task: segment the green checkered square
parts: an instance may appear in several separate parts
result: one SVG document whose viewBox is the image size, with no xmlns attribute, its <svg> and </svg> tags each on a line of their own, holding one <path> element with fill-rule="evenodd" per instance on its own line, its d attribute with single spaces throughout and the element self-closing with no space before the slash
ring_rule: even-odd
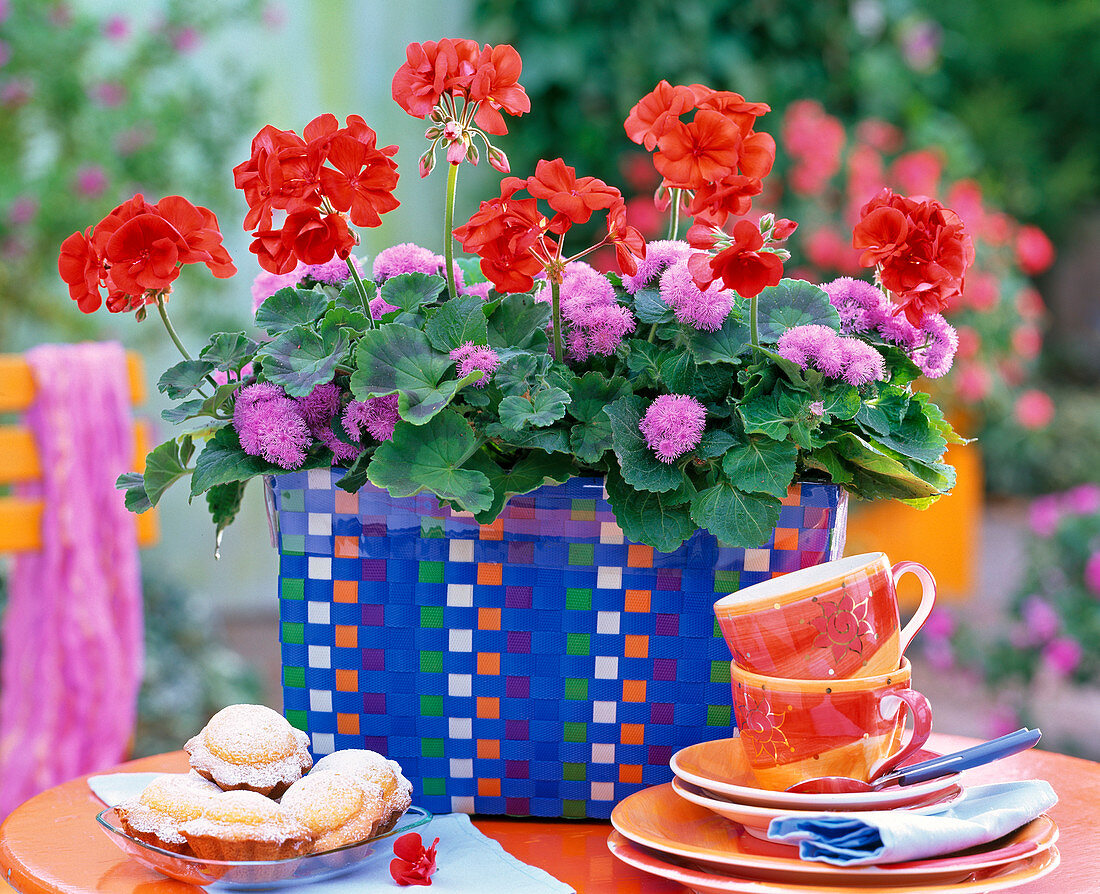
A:
<svg viewBox="0 0 1100 894">
<path fill-rule="evenodd" d="M 580 511 L 595 512 L 596 508 L 596 499 L 589 499 L 575 498 L 571 500 L 571 510 L 575 512 Z"/>
<path fill-rule="evenodd" d="M 284 686 L 296 688 L 305 688 L 305 668 L 284 666 L 282 677 Z"/>
<path fill-rule="evenodd" d="M 280 490 L 278 496 L 280 513 L 294 512 L 301 513 L 305 511 L 304 496 L 304 490 L 299 488 Z"/>
<path fill-rule="evenodd" d="M 422 778 L 420 788 L 425 796 L 442 796 L 446 795 L 446 780 L 443 778 Z"/>
<path fill-rule="evenodd" d="M 422 651 L 420 654 L 420 671 L 423 673 L 441 673 L 443 669 L 443 655 L 442 651 Z"/>
<path fill-rule="evenodd" d="M 286 710 L 284 713 L 286 719 L 293 727 L 304 732 L 308 731 L 307 721 L 308 722 L 307 712 L 298 710 Z"/>
<path fill-rule="evenodd" d="M 569 565 L 590 566 L 594 564 L 594 544 L 588 543 L 569 543 L 568 562 Z"/>
<path fill-rule="evenodd" d="M 440 695 L 434 695 L 422 694 L 420 697 L 420 712 L 421 716 L 430 717 L 443 717 L 443 697 Z"/>
<path fill-rule="evenodd" d="M 304 600 L 304 580 L 300 579 L 288 579 L 280 580 L 280 597 L 289 600 Z"/>
<path fill-rule="evenodd" d="M 423 757 L 428 758 L 440 758 L 444 757 L 444 739 L 440 738 L 423 738 L 421 741 L 421 752 Z"/>
<path fill-rule="evenodd" d="M 730 706 L 708 706 L 706 725 L 723 727 L 731 725 L 731 710 Z"/>
<path fill-rule="evenodd" d="M 587 742 L 587 724 L 583 722 L 565 722 L 563 725 L 563 739 L 567 742 Z"/>
<path fill-rule="evenodd" d="M 299 645 L 304 644 L 304 624 L 296 622 L 283 622 L 281 626 L 282 630 L 282 642 L 286 644 L 292 644 Z"/>
<path fill-rule="evenodd" d="M 582 800 L 571 800 L 567 799 L 563 801 L 563 817 L 573 819 L 584 819 L 586 815 L 586 802 Z"/>
<path fill-rule="evenodd" d="M 280 552 L 284 554 L 299 556 L 304 555 L 305 551 L 304 534 L 283 534 L 281 538 Z"/>
<path fill-rule="evenodd" d="M 582 763 L 563 763 L 563 779 L 571 781 L 584 781 L 586 778 L 586 764 Z"/>
<path fill-rule="evenodd" d="M 730 665 L 728 661 L 722 660 L 714 660 L 711 664 L 710 682 L 720 684 L 728 684 L 731 682 Z"/>
<path fill-rule="evenodd" d="M 588 679 L 565 679 L 565 698 L 569 700 L 587 700 L 588 696 Z"/>
<path fill-rule="evenodd" d="M 586 633 L 569 633 L 567 636 L 567 654 L 573 656 L 582 656 L 590 654 L 590 635 Z"/>
<path fill-rule="evenodd" d="M 566 610 L 590 611 L 592 607 L 592 590 L 584 588 L 568 588 L 566 594 Z"/>
<path fill-rule="evenodd" d="M 421 606 L 420 611 L 420 626 L 423 628 L 442 628 L 444 623 L 443 606 Z"/>
<path fill-rule="evenodd" d="M 418 581 L 421 583 L 443 583 L 444 579 L 444 562 L 440 561 L 420 561 L 418 571 Z"/>
<path fill-rule="evenodd" d="M 737 591 L 740 587 L 739 583 L 740 575 L 740 571 L 725 569 L 716 569 L 714 573 L 714 592 L 731 593 Z"/>
</svg>

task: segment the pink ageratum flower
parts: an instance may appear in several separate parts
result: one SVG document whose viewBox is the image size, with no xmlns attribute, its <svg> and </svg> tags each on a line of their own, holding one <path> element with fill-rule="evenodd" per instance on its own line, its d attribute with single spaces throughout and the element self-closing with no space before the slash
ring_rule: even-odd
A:
<svg viewBox="0 0 1100 894">
<path fill-rule="evenodd" d="M 716 280 L 705 290 L 701 290 L 695 283 L 685 258 L 669 266 L 660 276 L 659 285 L 661 297 L 674 312 L 678 321 L 689 324 L 698 330 L 713 331 L 720 329 L 733 306 L 735 297 L 733 291 L 720 289 Z"/>
<path fill-rule="evenodd" d="M 332 451 L 334 464 L 341 461 L 349 461 L 358 456 L 360 449 L 357 445 L 350 444 L 340 439 L 332 429 L 332 422 L 339 412 L 341 401 L 339 388 L 334 382 L 317 386 L 307 397 L 297 399 L 298 408 L 308 427 L 312 436 Z"/>
<path fill-rule="evenodd" d="M 1044 495 L 1033 500 L 1029 507 L 1029 524 L 1033 532 L 1042 537 L 1050 537 L 1055 531 L 1062 517 L 1062 511 L 1057 495 Z"/>
<path fill-rule="evenodd" d="M 587 263 L 574 261 L 566 266 L 559 293 L 567 357 L 580 362 L 591 356 L 608 356 L 614 353 L 625 335 L 635 330 L 636 323 L 631 311 L 618 304 L 614 289 L 610 282 Z M 551 289 L 547 282 L 535 295 L 535 300 L 547 303 L 551 301 Z"/>
<path fill-rule="evenodd" d="M 939 314 L 925 314 L 919 331 L 923 339 L 923 344 L 911 356 L 927 378 L 938 378 L 944 376 L 950 371 L 958 348 L 958 336 L 956 330 Z"/>
<path fill-rule="evenodd" d="M 660 395 L 651 403 L 638 425 L 648 445 L 660 461 L 669 463 L 696 447 L 700 441 L 704 430 L 706 412 L 704 406 L 696 399 L 687 395 Z"/>
<path fill-rule="evenodd" d="M 296 469 L 304 463 L 306 451 L 312 442 L 308 425 L 295 400 L 288 398 L 279 386 L 269 383 L 259 383 L 242 388 L 237 395 L 234 411 L 233 425 L 237 433 L 243 450 L 250 455 L 262 456 L 267 461 L 286 469 Z"/>
<path fill-rule="evenodd" d="M 458 377 L 463 378 L 476 370 L 485 373 L 481 379 L 474 383 L 474 387 L 483 388 L 487 385 L 490 377 L 500 362 L 497 353 L 492 349 L 486 346 L 476 345 L 469 341 L 450 352 L 451 359 L 456 361 Z"/>
<path fill-rule="evenodd" d="M 826 326 L 814 324 L 792 327 L 780 337 L 777 346 L 777 354 L 805 368 L 815 368 L 830 378 L 840 379 L 857 386 L 885 378 L 885 365 L 881 355 L 871 346 L 856 338 L 843 336 Z"/>
<path fill-rule="evenodd" d="M 887 300 L 886 296 L 876 287 L 864 281 L 850 277 L 840 277 L 828 283 L 821 284 L 821 288 L 829 295 L 830 301 L 837 310 L 841 319 L 841 330 L 842 334 L 861 333 L 876 329 L 882 321 Z"/>
<path fill-rule="evenodd" d="M 1095 597 L 1100 598 L 1100 549 L 1090 555 L 1086 562 L 1084 570 L 1084 580 L 1085 584 Z"/>
<path fill-rule="evenodd" d="M 1028 598 L 1022 607 L 1021 615 L 1029 638 L 1032 643 L 1043 643 L 1053 639 L 1061 627 L 1061 620 L 1056 610 L 1048 601 L 1037 595 L 1033 595 Z"/>
<path fill-rule="evenodd" d="M 693 251 L 687 242 L 679 240 L 660 240 L 646 243 L 646 257 L 638 261 L 637 272 L 633 275 L 624 275 L 622 279 L 623 285 L 627 292 L 633 295 L 645 286 L 653 283 L 663 271 L 680 261 L 685 261 Z"/>
<path fill-rule="evenodd" d="M 1064 636 L 1055 639 L 1047 644 L 1042 653 L 1042 663 L 1056 675 L 1063 678 L 1071 675 L 1076 670 L 1084 654 L 1081 645 L 1073 637 Z"/>
<path fill-rule="evenodd" d="M 345 410 L 342 421 L 346 432 L 357 439 L 362 440 L 364 432 L 379 442 L 391 440 L 396 423 L 400 420 L 397 395 L 393 394 L 369 399 L 365 401 L 351 401 Z"/>
<path fill-rule="evenodd" d="M 253 314 L 267 298 L 283 288 L 296 286 L 307 280 L 334 286 L 341 286 L 350 279 L 350 273 L 345 260 L 334 258 L 332 261 L 318 265 L 307 265 L 300 262 L 290 272 L 283 274 L 274 274 L 262 269 L 254 279 L 251 288 Z M 354 256 L 348 256 L 361 276 L 365 262 Z M 374 302 L 382 300 L 376 297 L 371 306 L 374 313 Z M 389 305 L 385 306 L 390 309 L 396 309 Z"/>
</svg>

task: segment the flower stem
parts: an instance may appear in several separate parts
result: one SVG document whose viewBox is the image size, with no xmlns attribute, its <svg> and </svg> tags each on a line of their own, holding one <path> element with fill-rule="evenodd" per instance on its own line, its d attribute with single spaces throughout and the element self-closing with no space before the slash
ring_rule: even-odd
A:
<svg viewBox="0 0 1100 894">
<path fill-rule="evenodd" d="M 675 188 L 670 190 L 670 214 L 669 227 L 667 240 L 676 240 L 678 232 L 679 225 L 681 190 Z"/>
<path fill-rule="evenodd" d="M 456 187 L 459 165 L 455 164 L 449 164 L 449 168 L 446 191 L 444 230 L 444 252 L 448 293 L 451 300 L 457 296 L 457 290 L 453 268 L 453 237 L 452 233 Z"/>
<path fill-rule="evenodd" d="M 369 297 L 366 292 L 365 286 L 361 277 L 352 260 L 350 254 L 346 261 L 351 276 L 354 281 L 361 300 L 370 323 L 370 328 L 373 329 L 377 327 L 371 310 Z"/>
<path fill-rule="evenodd" d="M 758 333 L 758 296 L 754 296 L 750 298 L 750 337 L 752 346 L 755 348 L 760 348 Z"/>
<path fill-rule="evenodd" d="M 562 323 L 560 301 L 560 284 L 551 277 L 552 313 L 554 352 L 554 356 L 556 360 L 564 362 L 561 339 Z"/>
<path fill-rule="evenodd" d="M 159 313 L 163 323 L 171 339 L 185 360 L 192 360 L 191 356 L 183 345 L 175 329 L 171 322 L 167 312 L 164 296 L 160 295 L 156 300 Z"/>
</svg>

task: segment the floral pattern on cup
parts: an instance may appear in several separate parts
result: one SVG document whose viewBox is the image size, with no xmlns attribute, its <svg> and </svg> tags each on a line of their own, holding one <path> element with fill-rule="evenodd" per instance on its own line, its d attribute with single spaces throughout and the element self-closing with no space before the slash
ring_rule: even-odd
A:
<svg viewBox="0 0 1100 894">
<path fill-rule="evenodd" d="M 834 661 L 839 663 L 849 650 L 862 657 L 866 646 L 875 639 L 874 631 L 868 619 L 868 602 L 865 594 L 858 601 L 845 589 L 837 601 L 813 599 L 822 612 L 822 616 L 813 618 L 809 622 L 819 634 L 813 643 L 814 647 L 832 650 Z"/>
<path fill-rule="evenodd" d="M 736 707 L 741 738 L 744 745 L 757 759 L 768 759 L 776 763 L 780 762 L 781 756 L 790 754 L 792 750 L 786 735 L 782 730 L 783 716 L 773 713 L 766 695 L 754 700 L 740 684 L 735 690 L 740 703 Z"/>
</svg>

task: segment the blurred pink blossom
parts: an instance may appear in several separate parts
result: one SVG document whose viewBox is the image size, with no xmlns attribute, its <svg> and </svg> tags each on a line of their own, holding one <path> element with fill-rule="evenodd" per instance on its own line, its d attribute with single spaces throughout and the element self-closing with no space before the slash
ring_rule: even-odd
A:
<svg viewBox="0 0 1100 894">
<path fill-rule="evenodd" d="M 1089 515 L 1100 512 L 1100 484 L 1092 483 L 1086 483 L 1066 491 L 1062 498 L 1065 508 L 1072 513 L 1080 515 Z"/>
<path fill-rule="evenodd" d="M 1051 641 L 1044 649 L 1042 655 L 1043 663 L 1052 671 L 1060 677 L 1068 677 L 1078 666 L 1082 657 L 1082 647 L 1076 640 L 1070 637 L 1060 637 Z"/>
<path fill-rule="evenodd" d="M 986 718 L 986 735 L 991 738 L 1007 734 L 1014 731 L 1022 726 L 1018 712 L 1009 706 L 1001 705 L 995 705 L 990 710 Z"/>
<path fill-rule="evenodd" d="M 1100 550 L 1091 554 L 1086 563 L 1084 571 L 1084 580 L 1087 587 L 1096 597 L 1100 598 Z"/>
<path fill-rule="evenodd" d="M 1037 595 L 1033 595 L 1026 600 L 1022 608 L 1022 617 L 1028 637 L 1032 643 L 1043 643 L 1053 639 L 1061 627 L 1061 620 L 1056 610 L 1048 601 Z"/>
<path fill-rule="evenodd" d="M 29 195 L 21 195 L 13 199 L 7 210 L 7 220 L 11 226 L 16 227 L 24 225 L 31 222 L 37 214 L 39 205 L 37 199 Z"/>
<path fill-rule="evenodd" d="M 28 78 L 13 78 L 4 82 L 0 88 L 0 105 L 9 108 L 17 108 L 26 104 L 31 100 L 34 94 L 34 83 Z"/>
<path fill-rule="evenodd" d="M 1032 275 L 1041 273 L 1050 267 L 1055 257 L 1055 250 L 1053 244 L 1043 231 L 1037 227 L 1028 225 L 1020 228 L 1016 236 L 1015 250 L 1018 262 L 1025 273 Z"/>
<path fill-rule="evenodd" d="M 92 89 L 91 94 L 94 101 L 107 108 L 116 108 L 124 104 L 128 98 L 128 91 L 125 85 L 119 82 L 107 81 L 95 85 Z"/>
<path fill-rule="evenodd" d="M 84 198 L 95 198 L 102 194 L 107 187 L 109 182 L 106 171 L 99 165 L 90 165 L 79 168 L 74 179 L 74 190 Z"/>
<path fill-rule="evenodd" d="M 131 29 L 129 21 L 124 17 L 120 15 L 115 15 L 108 18 L 103 25 L 103 35 L 111 40 L 120 41 L 124 40 L 129 36 Z"/>
<path fill-rule="evenodd" d="M 179 52 L 184 54 L 189 53 L 198 48 L 201 42 L 201 36 L 199 31 L 195 28 L 190 26 L 186 26 L 175 32 L 172 36 L 171 42 L 173 47 Z"/>
<path fill-rule="evenodd" d="M 1029 508 L 1029 523 L 1033 532 L 1044 537 L 1050 537 L 1056 529 L 1062 515 L 1058 500 L 1055 495 L 1046 495 L 1034 499 Z"/>
<path fill-rule="evenodd" d="M 1019 423 L 1025 428 L 1032 430 L 1044 429 L 1054 418 L 1055 409 L 1053 400 L 1048 394 L 1037 389 L 1029 389 L 1021 394 L 1016 401 L 1014 409 L 1015 415 Z"/>
</svg>

